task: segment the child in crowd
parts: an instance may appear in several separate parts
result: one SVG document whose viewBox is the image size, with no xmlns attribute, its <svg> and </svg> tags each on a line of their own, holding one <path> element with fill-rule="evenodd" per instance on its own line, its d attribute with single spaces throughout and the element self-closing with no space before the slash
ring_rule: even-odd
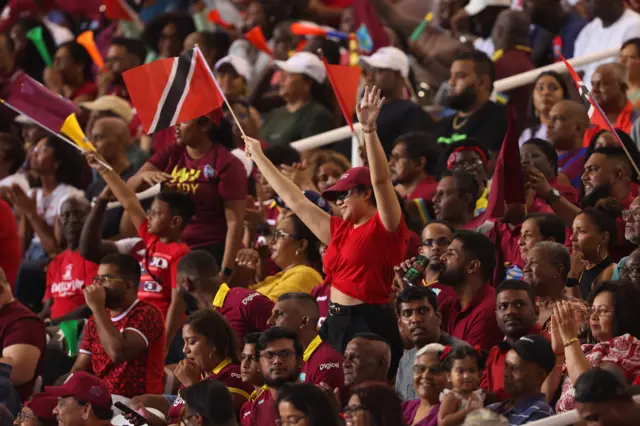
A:
<svg viewBox="0 0 640 426">
<path fill-rule="evenodd" d="M 438 425 L 443 426 L 455 426 L 462 425 L 467 415 L 472 412 L 483 407 L 484 403 L 484 395 L 480 387 L 481 371 L 483 361 L 478 349 L 468 346 L 461 346 L 452 350 L 448 345 L 441 357 L 448 372 L 448 379 L 452 386 L 451 390 L 447 389 L 443 391 L 440 398 L 441 403 L 438 415 Z"/>
</svg>

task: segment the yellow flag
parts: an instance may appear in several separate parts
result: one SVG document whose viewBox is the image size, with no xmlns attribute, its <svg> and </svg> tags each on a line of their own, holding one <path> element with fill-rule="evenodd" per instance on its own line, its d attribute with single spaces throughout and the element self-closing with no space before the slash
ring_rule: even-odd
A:
<svg viewBox="0 0 640 426">
<path fill-rule="evenodd" d="M 96 150 L 92 143 L 88 139 L 85 135 L 80 126 L 76 117 L 75 113 L 71 113 L 65 120 L 61 128 L 61 132 L 65 134 L 82 149 L 93 151 L 95 152 Z"/>
</svg>

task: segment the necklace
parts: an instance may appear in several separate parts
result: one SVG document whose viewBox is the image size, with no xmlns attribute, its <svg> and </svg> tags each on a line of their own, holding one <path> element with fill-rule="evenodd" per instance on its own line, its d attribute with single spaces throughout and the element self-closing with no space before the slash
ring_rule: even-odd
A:
<svg viewBox="0 0 640 426">
<path fill-rule="evenodd" d="M 467 123 L 469 117 L 464 117 L 461 122 L 458 121 L 460 118 L 458 114 L 457 113 L 454 117 L 452 125 L 454 130 L 458 130 L 462 127 Z"/>
</svg>

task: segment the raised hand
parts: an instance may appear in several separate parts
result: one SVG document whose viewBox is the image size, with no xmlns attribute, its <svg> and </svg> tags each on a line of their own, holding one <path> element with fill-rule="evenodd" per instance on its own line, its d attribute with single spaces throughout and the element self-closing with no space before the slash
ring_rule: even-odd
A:
<svg viewBox="0 0 640 426">
<path fill-rule="evenodd" d="M 100 174 L 105 173 L 109 169 L 100 161 L 100 155 L 96 152 L 86 150 L 88 151 L 83 151 L 83 155 L 87 161 L 90 167 L 96 170 Z"/>
<path fill-rule="evenodd" d="M 563 346 L 567 345 L 572 339 L 577 338 L 580 331 L 579 325 L 577 321 L 575 312 L 571 310 L 571 305 L 566 301 L 561 301 L 556 303 L 553 309 L 553 314 L 556 320 L 558 326 L 558 330 L 563 342 Z"/>
<path fill-rule="evenodd" d="M 262 147 L 260 141 L 254 138 L 248 136 L 244 136 L 245 148 L 245 154 L 249 157 L 257 156 L 263 154 Z"/>
<path fill-rule="evenodd" d="M 25 216 L 37 213 L 37 205 L 35 197 L 35 190 L 31 197 L 25 193 L 23 189 L 17 184 L 13 184 L 10 189 L 7 193 L 7 197 L 17 212 Z"/>
<path fill-rule="evenodd" d="M 170 174 L 160 171 L 154 170 L 145 171 L 140 173 L 140 178 L 149 185 L 152 186 L 156 185 L 157 183 L 161 183 L 169 181 L 174 178 Z"/>
<path fill-rule="evenodd" d="M 381 98 L 381 90 L 375 86 L 370 90 L 367 85 L 362 99 L 356 106 L 357 117 L 364 128 L 371 128 L 375 127 L 378 116 L 385 98 Z"/>
<path fill-rule="evenodd" d="M 260 259 L 259 253 L 253 249 L 242 249 L 237 252 L 236 259 L 236 264 L 247 269 L 252 270 L 257 270 Z"/>
</svg>

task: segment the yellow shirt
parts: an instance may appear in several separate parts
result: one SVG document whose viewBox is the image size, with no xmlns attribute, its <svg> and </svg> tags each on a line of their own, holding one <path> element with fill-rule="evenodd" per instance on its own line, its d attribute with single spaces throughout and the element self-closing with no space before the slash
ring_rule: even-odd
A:
<svg viewBox="0 0 640 426">
<path fill-rule="evenodd" d="M 489 183 L 487 186 L 484 190 L 482 194 L 476 203 L 476 208 L 474 212 L 474 216 L 478 216 L 479 215 L 487 209 L 488 203 L 488 187 Z"/>
<path fill-rule="evenodd" d="M 262 294 L 275 302 L 281 294 L 291 292 L 298 292 L 311 293 L 313 288 L 322 283 L 322 277 L 317 271 L 310 267 L 305 265 L 299 265 L 287 270 L 268 277 L 263 281 L 252 286 L 250 288 Z"/>
</svg>

